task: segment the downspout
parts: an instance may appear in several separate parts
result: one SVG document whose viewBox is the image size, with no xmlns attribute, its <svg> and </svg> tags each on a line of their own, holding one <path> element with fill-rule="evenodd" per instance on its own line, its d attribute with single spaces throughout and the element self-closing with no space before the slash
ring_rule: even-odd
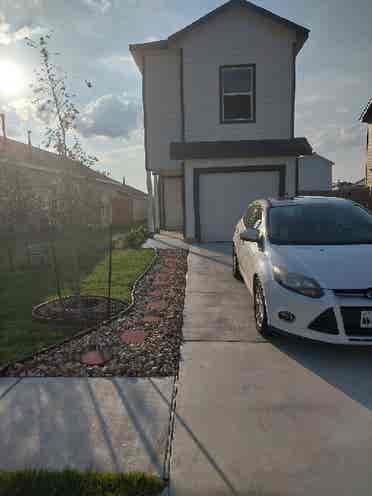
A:
<svg viewBox="0 0 372 496">
<path fill-rule="evenodd" d="M 147 128 L 147 120 L 146 97 L 145 93 L 146 65 L 146 57 L 143 55 L 142 85 L 143 112 L 144 122 L 144 131 L 145 153 L 145 160 L 146 178 L 148 195 L 147 216 L 147 220 L 148 230 L 151 235 L 154 234 L 155 227 L 154 216 L 154 200 L 153 195 L 152 176 L 151 171 L 148 166 L 148 151 Z"/>
<path fill-rule="evenodd" d="M 160 224 L 159 193 L 159 174 L 155 174 L 154 177 L 154 204 L 155 220 L 154 224 L 155 232 L 159 234 L 160 228 Z"/>
<path fill-rule="evenodd" d="M 148 198 L 148 213 L 147 217 L 148 225 L 148 230 L 150 234 L 154 234 L 154 201 L 153 197 L 152 176 L 151 171 L 147 170 L 146 173 L 147 184 Z"/>
</svg>

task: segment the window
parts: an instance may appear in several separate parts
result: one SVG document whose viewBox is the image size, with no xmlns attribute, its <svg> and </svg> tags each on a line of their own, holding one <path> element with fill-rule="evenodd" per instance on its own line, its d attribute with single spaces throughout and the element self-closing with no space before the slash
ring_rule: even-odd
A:
<svg viewBox="0 0 372 496">
<path fill-rule="evenodd" d="M 221 123 L 234 123 L 255 122 L 255 64 L 234 66 L 222 66 L 220 69 L 220 81 Z"/>
</svg>

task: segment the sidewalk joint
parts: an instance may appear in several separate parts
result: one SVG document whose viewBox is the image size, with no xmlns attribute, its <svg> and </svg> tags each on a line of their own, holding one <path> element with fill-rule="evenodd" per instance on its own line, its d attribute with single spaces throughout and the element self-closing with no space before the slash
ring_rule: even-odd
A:
<svg viewBox="0 0 372 496">
<path fill-rule="evenodd" d="M 15 382 L 10 385 L 0 396 L 0 400 L 1 400 L 17 385 L 22 381 L 22 378 L 18 378 Z"/>
</svg>

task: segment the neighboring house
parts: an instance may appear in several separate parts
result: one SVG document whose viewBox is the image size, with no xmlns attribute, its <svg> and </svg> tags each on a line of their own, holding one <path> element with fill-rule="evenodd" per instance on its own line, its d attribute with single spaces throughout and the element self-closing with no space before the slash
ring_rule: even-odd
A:
<svg viewBox="0 0 372 496">
<path fill-rule="evenodd" d="M 58 190 L 59 181 L 63 173 L 68 171 L 78 184 L 80 182 L 94 187 L 94 191 L 97 192 L 102 204 L 100 215 L 100 221 L 101 225 L 108 225 L 111 221 L 114 225 L 121 226 L 127 225 L 137 221 L 145 221 L 147 217 L 147 194 L 141 191 L 114 180 L 78 162 L 63 158 L 53 153 L 4 137 L 0 137 L 0 167 L 5 166 L 17 167 L 20 172 L 20 176 L 41 199 L 50 201 Z"/>
<path fill-rule="evenodd" d="M 299 192 L 314 191 L 314 192 L 329 191 L 332 189 L 332 168 L 335 163 L 316 153 L 311 154 L 313 155 L 303 156 L 299 157 Z"/>
<path fill-rule="evenodd" d="M 365 167 L 365 171 L 366 185 L 371 188 L 372 186 L 372 98 L 364 109 L 360 117 L 360 121 L 367 124 L 367 138 L 366 143 L 367 157 Z"/>
<path fill-rule="evenodd" d="M 246 1 L 232 0 L 164 40 L 130 45 L 130 50 L 143 76 L 143 91 L 146 163 L 149 194 L 154 183 L 155 229 L 180 230 L 188 241 L 231 241 L 234 225 L 244 212 L 249 202 L 260 197 L 271 197 L 296 194 L 298 187 L 298 156 L 312 154 L 312 149 L 305 138 L 294 138 L 294 123 L 296 75 L 296 58 L 308 37 L 309 30 Z"/>
</svg>

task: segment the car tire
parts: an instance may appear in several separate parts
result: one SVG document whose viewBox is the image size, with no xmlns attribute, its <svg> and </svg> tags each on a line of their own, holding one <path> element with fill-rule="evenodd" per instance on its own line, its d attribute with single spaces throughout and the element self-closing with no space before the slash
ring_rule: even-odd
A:
<svg viewBox="0 0 372 496">
<path fill-rule="evenodd" d="M 232 256 L 233 260 L 232 263 L 232 267 L 233 277 L 238 280 L 241 281 L 243 280 L 240 270 L 239 266 L 239 262 L 236 253 L 234 245 L 232 248 Z"/>
<path fill-rule="evenodd" d="M 266 307 L 266 303 L 263 288 L 260 281 L 257 277 L 254 282 L 254 290 L 253 294 L 254 302 L 254 316 L 256 328 L 257 332 L 266 338 L 270 338 L 273 334 L 268 324 L 267 314 Z"/>
</svg>

